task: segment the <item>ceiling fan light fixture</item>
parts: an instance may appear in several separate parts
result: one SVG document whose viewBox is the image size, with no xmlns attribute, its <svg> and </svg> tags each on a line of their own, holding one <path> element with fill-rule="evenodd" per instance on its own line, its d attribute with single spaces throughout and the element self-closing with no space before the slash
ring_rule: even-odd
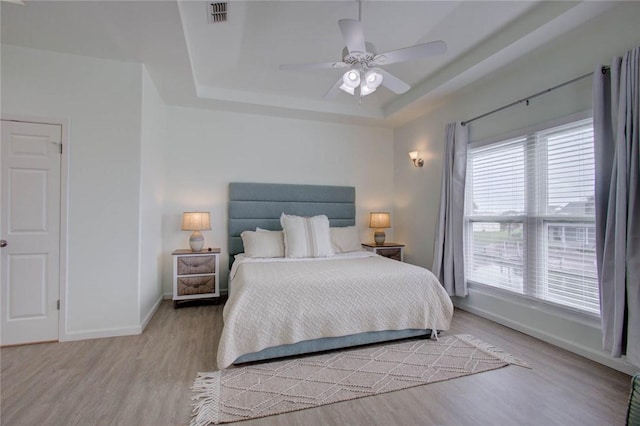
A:
<svg viewBox="0 0 640 426">
<path fill-rule="evenodd" d="M 361 90 L 360 92 L 361 96 L 366 96 L 376 91 L 376 89 L 364 84 L 361 85 Z"/>
<path fill-rule="evenodd" d="M 343 76 L 343 85 L 349 88 L 354 89 L 359 86 L 361 82 L 360 73 L 356 70 L 351 70 L 347 71 Z"/>
<path fill-rule="evenodd" d="M 340 89 L 347 93 L 351 95 L 354 95 L 355 93 L 355 88 L 351 87 L 348 86 L 343 83 L 339 88 Z"/>
<path fill-rule="evenodd" d="M 383 77 L 381 73 L 379 73 L 377 69 L 370 69 L 365 75 L 365 77 L 366 85 L 371 88 L 375 90 L 382 83 L 383 79 Z"/>
</svg>

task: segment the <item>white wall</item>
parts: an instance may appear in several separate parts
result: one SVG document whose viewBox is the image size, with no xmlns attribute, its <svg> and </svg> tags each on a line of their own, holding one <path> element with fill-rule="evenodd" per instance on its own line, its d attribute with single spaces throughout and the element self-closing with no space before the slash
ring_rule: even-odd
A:
<svg viewBox="0 0 640 426">
<path fill-rule="evenodd" d="M 405 260 L 428 268 L 432 267 L 434 235 L 439 207 L 445 124 L 449 122 L 465 120 L 594 70 L 600 64 L 609 64 L 613 56 L 622 54 L 640 43 L 638 35 L 638 17 L 640 13 L 640 3 L 628 2 L 620 5 L 547 45 L 530 53 L 523 58 L 498 72 L 466 88 L 428 114 L 395 130 L 394 160 L 396 235 L 398 240 L 407 244 Z M 597 320 L 572 316 L 567 317 L 528 301 L 518 303 L 507 297 L 489 295 L 479 290 L 472 290 L 470 296 L 456 302 L 459 306 L 609 364 L 620 366 L 600 350 L 600 332 Z M 470 124 L 471 141 L 499 135 L 591 108 L 591 81 L 587 79 L 531 101 L 530 106 L 517 106 Z M 413 168 L 406 154 L 413 149 L 419 149 L 426 158 L 424 169 Z"/>
<path fill-rule="evenodd" d="M 139 269 L 140 275 L 139 283 L 140 321 L 143 327 L 148 323 L 163 297 L 162 284 L 162 218 L 164 195 L 164 152 L 166 108 L 158 92 L 145 67 L 142 69 L 142 120 L 140 198 L 140 251 L 139 255 L 140 263 Z"/>
<path fill-rule="evenodd" d="M 393 153 L 392 130 L 226 112 L 177 107 L 168 107 L 164 214 L 163 221 L 164 265 L 163 281 L 165 294 L 171 292 L 171 270 L 170 253 L 177 248 L 188 248 L 189 232 L 180 231 L 182 212 L 192 210 L 210 211 L 212 215 L 212 230 L 204 232 L 206 247 L 221 247 L 222 288 L 226 289 L 228 257 L 227 246 L 227 213 L 228 183 L 232 181 L 356 186 L 357 224 L 360 228 L 363 241 L 372 241 L 372 231 L 368 229 L 368 212 L 379 209 L 391 211 L 393 220 Z M 387 231 L 389 241 L 393 239 L 393 228 Z"/>
<path fill-rule="evenodd" d="M 68 264 L 66 314 L 66 338 L 132 333 L 139 329 L 138 275 L 141 109 L 141 65 L 15 47 L 2 45 L 1 91 L 2 113 L 24 116 L 67 119 L 70 123 L 70 134 L 68 182 Z"/>
</svg>

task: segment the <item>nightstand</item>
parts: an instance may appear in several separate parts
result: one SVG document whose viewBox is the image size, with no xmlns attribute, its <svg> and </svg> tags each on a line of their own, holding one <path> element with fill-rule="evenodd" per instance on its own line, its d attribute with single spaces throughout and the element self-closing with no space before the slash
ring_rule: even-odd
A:
<svg viewBox="0 0 640 426">
<path fill-rule="evenodd" d="M 371 251 L 377 254 L 394 260 L 403 261 L 403 255 L 405 245 L 401 244 L 393 243 L 385 243 L 381 245 L 377 245 L 373 243 L 363 243 L 362 246 L 365 250 Z"/>
<path fill-rule="evenodd" d="M 212 248 L 197 252 L 187 249 L 176 250 L 172 253 L 173 259 L 173 300 L 174 308 L 178 307 L 181 302 L 202 299 L 206 299 L 219 298 L 220 294 L 218 273 L 219 269 L 219 260 L 220 248 Z"/>
</svg>

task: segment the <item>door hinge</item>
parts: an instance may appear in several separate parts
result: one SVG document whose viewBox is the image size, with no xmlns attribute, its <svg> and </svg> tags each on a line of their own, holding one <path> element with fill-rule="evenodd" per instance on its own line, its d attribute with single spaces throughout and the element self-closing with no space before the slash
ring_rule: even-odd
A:
<svg viewBox="0 0 640 426">
<path fill-rule="evenodd" d="M 59 148 L 59 153 L 62 154 L 63 146 L 62 142 L 52 141 L 50 141 L 50 143 L 58 146 Z"/>
<path fill-rule="evenodd" d="M 56 304 L 57 310 L 60 310 L 60 300 L 58 299 Z"/>
</svg>

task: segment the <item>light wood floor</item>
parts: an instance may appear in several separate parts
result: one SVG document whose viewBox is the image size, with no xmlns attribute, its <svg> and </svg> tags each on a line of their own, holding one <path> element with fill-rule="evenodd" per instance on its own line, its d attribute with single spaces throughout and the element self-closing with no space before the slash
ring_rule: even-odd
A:
<svg viewBox="0 0 640 426">
<path fill-rule="evenodd" d="M 160 308 L 142 335 L 64 343 L 51 343 L 1 349 L 1 424 L 8 425 L 183 425 L 189 422 L 190 390 L 196 371 L 214 371 L 218 336 L 221 331 L 221 306 L 186 307 L 176 310 L 167 300 Z M 450 334 L 467 333 L 493 344 L 528 362 L 532 369 L 513 366 L 447 381 L 371 397 L 245 422 L 249 425 L 587 425 L 623 425 L 631 377 L 463 311 L 456 311 Z"/>
</svg>

